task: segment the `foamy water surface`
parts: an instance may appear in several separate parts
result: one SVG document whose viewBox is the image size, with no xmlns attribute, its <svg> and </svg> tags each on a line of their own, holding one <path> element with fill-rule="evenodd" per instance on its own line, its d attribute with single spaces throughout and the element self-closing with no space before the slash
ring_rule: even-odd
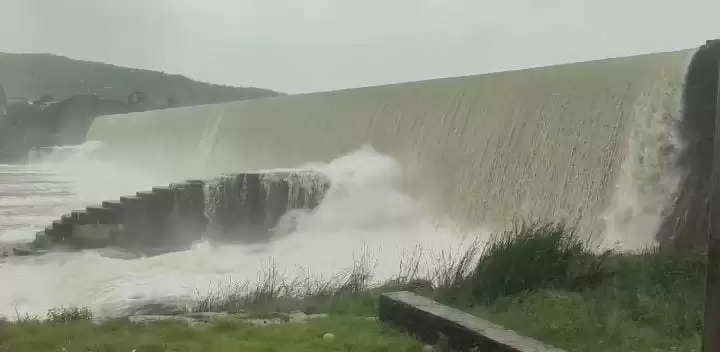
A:
<svg viewBox="0 0 720 352">
<path fill-rule="evenodd" d="M 347 270 L 359 256 L 371 257 L 375 265 L 375 280 L 381 281 L 397 273 L 402 259 L 420 247 L 428 254 L 458 250 L 478 233 L 462 234 L 447 223 L 431 219 L 420 204 L 394 187 L 401 171 L 393 160 L 367 147 L 327 163 L 311 163 L 307 165 L 290 165 L 316 168 L 332 179 L 332 186 L 321 205 L 313 211 L 294 212 L 281 219 L 279 229 L 287 222 L 293 222 L 294 232 L 277 234 L 264 243 L 249 245 L 224 245 L 201 242 L 189 250 L 148 257 L 125 259 L 107 249 L 52 253 L 29 257 L 9 257 L 0 261 L 0 315 L 13 319 L 16 312 L 43 315 L 50 307 L 74 305 L 88 306 L 100 316 L 118 316 L 141 304 L 167 301 L 180 302 L 187 301 L 223 282 L 256 280 L 272 261 L 285 276 L 306 275 L 328 277 Z M 146 174 L 93 159 L 91 151 L 99 145 L 90 143 L 72 150 L 63 149 L 61 155 L 51 155 L 26 165 L 0 165 L 0 244 L 32 241 L 35 233 L 66 212 L 137 191 L 183 179 Z"/>
</svg>

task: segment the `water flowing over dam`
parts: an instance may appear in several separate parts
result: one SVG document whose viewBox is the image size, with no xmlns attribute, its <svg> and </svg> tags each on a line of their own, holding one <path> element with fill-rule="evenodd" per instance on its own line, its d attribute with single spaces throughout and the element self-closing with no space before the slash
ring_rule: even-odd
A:
<svg viewBox="0 0 720 352">
<path fill-rule="evenodd" d="M 348 270 L 356 260 L 376 263 L 374 278 L 378 283 L 396 276 L 405 259 L 422 253 L 423 265 L 447 258 L 478 235 L 481 240 L 519 216 L 578 222 L 581 232 L 624 249 L 638 249 L 658 239 L 666 243 L 703 244 L 705 234 L 720 51 L 712 43 L 699 49 L 473 76 L 100 117 L 93 122 L 84 145 L 35 149 L 26 165 L 0 165 L 0 282 L 9 283 L 0 292 L 0 317 L 13 318 L 19 313 L 43 314 L 51 307 L 73 305 L 87 306 L 100 316 L 121 316 L 149 303 L 189 301 L 220 283 L 254 280 L 274 265 L 288 278 L 333 277 Z M 87 246 L 67 251 L 55 247 L 43 255 L 14 256 L 11 247 L 30 244 L 42 229 L 63 228 L 63 214 L 77 214 L 78 234 L 93 236 L 101 220 L 86 224 L 80 219 L 104 213 L 102 202 L 113 208 L 122 197 L 131 205 L 154 204 L 180 183 L 190 195 L 187 212 L 175 207 L 136 207 L 121 231 L 151 239 L 187 234 L 190 239 L 176 250 L 147 253 L 117 246 Z M 250 233 L 259 228 L 260 241 L 228 241 L 237 233 Z M 248 177 L 253 171 L 279 170 L 281 179 Z M 194 220 L 198 227 L 185 226 L 183 220 Z M 290 172 L 288 167 L 318 173 Z M 200 188 L 189 179 L 205 180 Z"/>
<path fill-rule="evenodd" d="M 516 71 L 319 93 L 287 96 L 232 103 L 101 117 L 92 124 L 87 139 L 104 143 L 103 156 L 122 165 L 167 177 L 206 177 L 235 170 L 286 167 L 294 167 L 310 161 L 329 161 L 367 144 L 396 160 L 402 169 L 401 188 L 440 215 L 446 215 L 462 226 L 496 228 L 519 216 L 576 222 L 582 231 L 633 248 L 647 244 L 657 236 L 662 239 L 683 238 L 690 242 L 703 241 L 705 224 L 704 197 L 708 177 L 712 132 L 717 86 L 717 51 L 710 44 L 700 49 L 612 59 Z"/>
</svg>

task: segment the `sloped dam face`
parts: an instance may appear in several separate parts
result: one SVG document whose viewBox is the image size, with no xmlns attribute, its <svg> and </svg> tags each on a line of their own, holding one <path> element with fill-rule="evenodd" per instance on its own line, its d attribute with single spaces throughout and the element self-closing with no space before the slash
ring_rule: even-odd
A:
<svg viewBox="0 0 720 352">
<path fill-rule="evenodd" d="M 93 122 L 87 139 L 103 142 L 106 159 L 166 176 L 185 177 L 206 177 L 239 170 L 298 166 L 309 161 L 328 161 L 366 145 L 393 158 L 402 167 L 401 185 L 404 190 L 430 208 L 439 216 L 446 216 L 467 227 L 499 228 L 513 219 L 531 217 L 576 222 L 583 233 L 601 237 L 608 243 L 619 241 L 627 248 L 637 248 L 657 238 L 665 242 L 700 243 L 705 237 L 707 191 L 717 88 L 717 51 L 709 44 L 700 49 L 614 59 L 518 71 L 248 101 L 102 117 Z"/>
</svg>

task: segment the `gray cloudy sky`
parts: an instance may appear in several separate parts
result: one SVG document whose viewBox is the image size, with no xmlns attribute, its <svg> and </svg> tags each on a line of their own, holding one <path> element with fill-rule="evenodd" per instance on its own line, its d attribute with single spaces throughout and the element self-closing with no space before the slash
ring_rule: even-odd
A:
<svg viewBox="0 0 720 352">
<path fill-rule="evenodd" d="M 263 87 L 293 93 L 336 89 L 468 74 L 694 47 L 711 38 L 720 38 L 720 0 L 321 0 L 0 0 L 0 52 L 48 52 L 76 58 L 183 74 L 195 79 L 217 83 Z"/>
</svg>

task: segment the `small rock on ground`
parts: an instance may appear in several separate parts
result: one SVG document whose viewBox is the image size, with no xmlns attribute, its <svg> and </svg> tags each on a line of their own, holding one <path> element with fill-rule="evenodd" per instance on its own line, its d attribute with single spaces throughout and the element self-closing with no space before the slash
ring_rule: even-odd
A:
<svg viewBox="0 0 720 352">
<path fill-rule="evenodd" d="M 128 316 L 128 320 L 132 323 L 141 324 L 146 324 L 159 322 L 164 321 L 182 322 L 192 326 L 196 325 L 201 322 L 194 319 L 187 317 L 176 315 L 131 315 L 133 316 Z"/>
<path fill-rule="evenodd" d="M 239 318 L 238 320 L 254 326 L 263 326 L 285 324 L 291 323 L 296 324 L 302 324 L 312 319 L 326 318 L 328 314 L 306 314 L 299 311 L 295 311 L 288 314 L 278 313 L 278 317 L 270 318 L 248 318 L 248 313 L 230 314 L 223 312 L 201 312 L 178 314 L 134 314 L 127 317 L 131 323 L 145 324 L 163 321 L 169 321 L 182 322 L 191 326 L 207 324 L 225 318 Z"/>
</svg>

